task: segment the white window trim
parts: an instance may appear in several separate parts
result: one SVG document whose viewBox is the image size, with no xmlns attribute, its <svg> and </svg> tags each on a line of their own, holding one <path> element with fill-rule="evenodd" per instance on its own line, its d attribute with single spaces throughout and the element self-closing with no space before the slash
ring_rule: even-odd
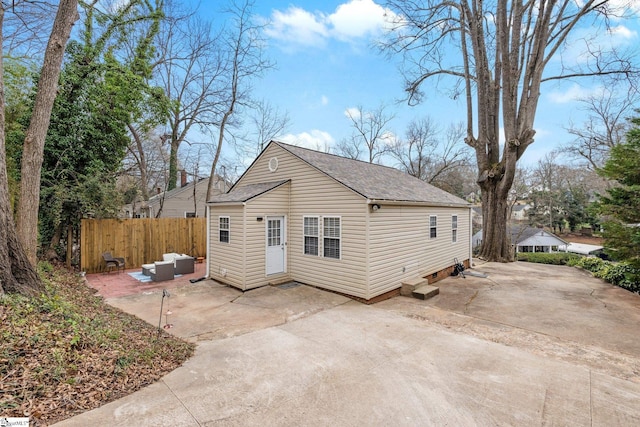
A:
<svg viewBox="0 0 640 427">
<path fill-rule="evenodd" d="M 221 243 L 229 244 L 231 241 L 231 232 L 230 234 L 231 225 L 230 216 L 219 216 L 218 223 L 218 242 Z M 220 228 L 220 220 L 224 218 L 228 219 L 228 228 L 226 229 L 228 233 L 228 241 L 222 241 L 220 238 L 220 233 L 223 229 Z"/>
<path fill-rule="evenodd" d="M 452 243 L 457 243 L 458 219 L 458 215 L 452 215 Z M 454 223 L 454 219 L 455 217 L 455 221 Z M 455 223 L 455 228 L 454 226 Z"/>
<path fill-rule="evenodd" d="M 303 228 L 302 233 L 302 251 L 303 255 L 307 256 L 316 257 L 320 257 L 322 253 L 322 244 L 321 246 L 322 238 L 322 228 L 323 224 L 320 216 L 316 215 L 303 215 L 302 228 Z M 316 236 L 306 235 L 305 232 L 305 218 L 316 218 L 318 221 L 318 232 Z M 316 255 L 305 253 L 305 237 L 316 237 L 318 240 L 318 252 Z"/>
<path fill-rule="evenodd" d="M 343 255 L 342 246 L 342 234 L 343 224 L 341 216 L 337 215 L 326 215 L 321 217 L 322 243 L 322 248 L 318 249 L 322 251 L 322 257 L 326 259 L 337 260 L 342 260 L 342 253 Z M 324 231 L 324 219 L 338 219 L 340 224 L 339 235 L 337 238 L 339 242 L 338 250 L 339 252 L 339 258 L 329 257 L 324 256 L 324 238 L 325 240 Z M 326 237 L 335 239 L 337 237 Z"/>
<path fill-rule="evenodd" d="M 437 231 L 437 215 L 430 215 L 429 218 L 429 238 L 432 239 L 436 239 L 438 234 Z M 435 228 L 435 235 L 433 238 L 431 235 L 431 229 L 434 228 Z M 432 226 L 431 223 L 431 219 L 434 218 L 435 218 L 435 226 Z"/>
</svg>

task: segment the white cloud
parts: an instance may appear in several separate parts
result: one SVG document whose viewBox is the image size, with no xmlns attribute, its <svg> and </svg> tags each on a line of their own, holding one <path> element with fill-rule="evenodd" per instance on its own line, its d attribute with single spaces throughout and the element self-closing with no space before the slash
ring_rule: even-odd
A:
<svg viewBox="0 0 640 427">
<path fill-rule="evenodd" d="M 329 152 L 335 141 L 333 137 L 328 132 L 315 129 L 308 132 L 304 132 L 296 134 L 289 134 L 285 135 L 279 139 L 283 142 L 293 145 L 312 149 L 324 152 Z"/>
<path fill-rule="evenodd" d="M 344 112 L 345 117 L 350 118 L 357 119 L 361 116 L 361 112 L 359 108 L 357 107 L 349 107 L 351 108 L 347 108 Z"/>
<path fill-rule="evenodd" d="M 613 11 L 618 13 L 622 13 L 626 11 L 630 11 L 632 13 L 640 13 L 640 3 L 636 0 L 609 0 L 607 6 Z"/>
<path fill-rule="evenodd" d="M 300 8 L 291 6 L 284 13 L 278 10 L 274 11 L 271 18 L 272 22 L 265 31 L 267 36 L 290 43 L 306 46 L 320 46 L 324 45 L 328 32 L 322 16 L 315 15 Z"/>
<path fill-rule="evenodd" d="M 350 2 L 339 5 L 334 13 L 328 16 L 327 20 L 330 25 L 333 35 L 340 40 L 350 40 L 354 38 L 358 38 L 376 33 L 385 26 L 385 13 L 392 13 L 371 0 L 351 0 Z"/>
<path fill-rule="evenodd" d="M 327 96 L 323 95 L 321 98 L 321 105 L 324 106 L 328 105 L 329 103 L 329 98 Z"/>
<path fill-rule="evenodd" d="M 562 104 L 572 102 L 578 100 L 587 98 L 594 95 L 600 94 L 606 89 L 601 86 L 596 86 L 589 88 L 582 87 L 577 84 L 573 84 L 564 91 L 553 91 L 548 94 L 548 98 L 552 103 Z"/>
<path fill-rule="evenodd" d="M 610 34 L 612 38 L 620 40 L 629 40 L 634 39 L 638 37 L 637 31 L 629 29 L 629 28 L 623 25 L 617 25 L 619 26 L 613 27 L 609 30 L 609 34 Z"/>
<path fill-rule="evenodd" d="M 327 14 L 320 12 L 310 12 L 295 6 L 291 6 L 283 12 L 278 10 L 273 12 L 271 18 L 271 24 L 266 31 L 267 36 L 285 43 L 285 48 L 290 49 L 295 46 L 302 47 L 322 47 L 331 38 L 347 42 L 354 42 L 360 39 L 378 34 L 385 26 L 388 19 L 394 15 L 392 11 L 384 8 L 371 0 L 351 0 L 339 5 L 332 14 Z"/>
</svg>

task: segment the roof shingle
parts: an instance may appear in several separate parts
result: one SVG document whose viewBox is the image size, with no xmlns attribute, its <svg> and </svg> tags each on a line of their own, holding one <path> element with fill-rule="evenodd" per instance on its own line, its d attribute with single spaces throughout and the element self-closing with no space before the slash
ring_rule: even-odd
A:
<svg viewBox="0 0 640 427">
<path fill-rule="evenodd" d="M 327 175 L 368 199 L 384 201 L 417 202 L 429 202 L 446 205 L 469 206 L 468 202 L 412 176 L 393 168 L 338 156 L 278 142 L 271 141 L 279 146 Z"/>
<path fill-rule="evenodd" d="M 212 197 L 209 201 L 209 203 L 238 203 L 245 202 L 251 199 L 269 191 L 285 183 L 289 182 L 289 180 L 281 180 L 281 181 L 252 184 L 240 187 L 234 188 L 230 192 Z"/>
</svg>

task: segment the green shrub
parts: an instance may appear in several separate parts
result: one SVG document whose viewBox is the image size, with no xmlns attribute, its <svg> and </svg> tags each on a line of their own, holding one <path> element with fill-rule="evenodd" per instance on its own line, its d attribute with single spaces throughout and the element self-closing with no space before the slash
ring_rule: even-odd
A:
<svg viewBox="0 0 640 427">
<path fill-rule="evenodd" d="M 591 272 L 594 276 L 602 279 L 612 284 L 636 293 L 640 292 L 640 269 L 635 268 L 627 263 L 623 262 L 614 262 L 606 261 L 593 257 L 583 257 L 571 261 L 568 265 L 580 267 Z"/>
<path fill-rule="evenodd" d="M 585 269 L 593 273 L 596 273 L 603 269 L 608 262 L 596 257 L 581 257 L 576 264 L 571 264 Z"/>
<path fill-rule="evenodd" d="M 559 253 L 527 252 L 523 252 L 517 254 L 518 261 L 546 264 L 557 265 L 566 265 L 573 260 L 577 258 L 582 258 L 578 255 L 569 253 L 559 252 Z"/>
<path fill-rule="evenodd" d="M 596 257 L 586 257 L 569 253 L 541 253 L 518 253 L 517 256 L 518 261 L 557 265 L 565 265 L 579 267 L 591 272 L 594 276 L 602 279 L 609 283 L 623 288 L 636 293 L 640 293 L 640 269 L 636 268 L 625 262 L 616 262 L 606 261 Z"/>
</svg>

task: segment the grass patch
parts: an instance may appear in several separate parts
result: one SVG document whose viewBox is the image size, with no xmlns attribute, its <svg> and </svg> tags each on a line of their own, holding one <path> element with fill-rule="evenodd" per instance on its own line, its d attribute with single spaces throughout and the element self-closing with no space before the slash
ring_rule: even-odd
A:
<svg viewBox="0 0 640 427">
<path fill-rule="evenodd" d="M 39 297 L 31 298 L 10 294 L 0 297 L 0 391 L 0 415 L 11 417 L 31 417 L 31 425 L 50 424 L 94 408 L 131 393 L 157 380 L 180 365 L 193 354 L 194 345 L 174 337 L 139 319 L 108 305 L 75 275 L 44 263 L 39 272 L 46 285 L 46 292 Z"/>
</svg>

